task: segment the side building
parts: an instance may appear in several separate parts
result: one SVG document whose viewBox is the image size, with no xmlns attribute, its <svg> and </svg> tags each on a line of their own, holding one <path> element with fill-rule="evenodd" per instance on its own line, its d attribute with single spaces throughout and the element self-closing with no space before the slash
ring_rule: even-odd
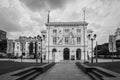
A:
<svg viewBox="0 0 120 80">
<path fill-rule="evenodd" d="M 0 31 L 0 53 L 1 55 L 6 53 L 7 47 L 7 38 L 6 37 L 7 33 L 5 31 L 1 30 Z"/>
<path fill-rule="evenodd" d="M 21 47 L 20 41 L 21 40 L 18 39 L 14 40 L 13 45 L 14 52 L 13 50 L 14 57 L 17 57 L 15 58 L 22 56 Z"/>
<path fill-rule="evenodd" d="M 14 47 L 13 42 L 15 42 L 11 39 L 7 39 L 7 54 L 13 54 L 14 52 Z"/>
<path fill-rule="evenodd" d="M 7 53 L 14 56 L 14 57 L 18 58 L 22 56 L 24 58 L 36 58 L 36 54 L 39 58 L 41 55 L 40 56 L 41 52 L 43 57 L 41 58 L 45 59 L 46 49 L 45 42 L 46 44 L 45 40 L 47 39 L 43 38 L 43 36 L 46 36 L 45 31 L 41 31 L 42 35 L 40 36 L 41 38 L 40 40 L 38 36 L 32 37 L 20 36 L 19 39 L 12 40 L 8 39 L 10 40 L 7 40 Z M 42 38 L 42 43 L 41 41 Z"/>
<path fill-rule="evenodd" d="M 117 28 L 115 33 L 116 37 L 116 40 L 120 40 L 120 28 Z"/>
<path fill-rule="evenodd" d="M 5 31 L 1 30 L 0 31 L 0 41 L 7 39 L 6 38 L 7 33 Z"/>
</svg>

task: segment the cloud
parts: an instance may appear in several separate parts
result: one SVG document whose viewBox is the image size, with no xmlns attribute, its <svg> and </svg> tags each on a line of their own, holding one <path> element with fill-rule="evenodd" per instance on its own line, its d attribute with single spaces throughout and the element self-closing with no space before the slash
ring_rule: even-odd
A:
<svg viewBox="0 0 120 80">
<path fill-rule="evenodd" d="M 120 9 L 119 11 L 120 5 L 120 0 L 73 0 L 75 1 L 71 0 L 1 0 L 0 3 L 0 29 L 2 29 L 8 32 L 8 36 L 11 37 L 16 37 L 22 35 L 30 35 L 34 36 L 35 35 L 40 34 L 40 30 L 47 28 L 45 26 L 45 25 L 47 18 L 47 10 L 51 10 L 50 17 L 50 21 L 62 21 L 60 22 L 67 21 L 82 21 L 83 19 L 83 13 L 82 9 L 85 8 L 86 8 L 86 21 L 89 23 L 88 28 L 90 28 L 98 35 L 97 38 L 100 44 L 108 41 L 108 38 L 110 34 L 114 34 L 116 29 L 116 28 L 120 26 Z"/>
<path fill-rule="evenodd" d="M 20 2 L 18 1 L 20 0 L 3 0 L 2 2 L 1 0 L 0 7 L 0 29 L 1 29 L 7 32 L 8 39 L 9 38 L 14 38 L 18 37 L 17 38 L 21 35 L 30 35 L 28 34 L 33 35 L 33 34 L 35 35 L 40 34 L 40 28 L 41 30 L 44 26 L 43 27 L 44 23 L 40 21 L 42 21 L 42 18 L 40 14 L 38 13 L 40 12 L 33 12 L 30 10 Z"/>
<path fill-rule="evenodd" d="M 0 28 L 4 30 L 11 31 L 20 31 L 21 30 L 20 26 L 18 22 L 20 16 L 19 16 L 17 12 L 15 12 L 16 10 L 11 9 L 13 8 L 7 8 L 3 7 L 5 8 L 0 8 Z"/>
<path fill-rule="evenodd" d="M 42 9 L 52 10 L 53 9 L 64 8 L 68 1 L 71 1 L 69 0 L 19 0 L 24 3 L 26 3 L 24 4 L 28 6 L 28 8 L 29 8 L 33 11 L 38 11 Z"/>
<path fill-rule="evenodd" d="M 94 23 L 90 23 L 88 26 L 88 28 L 95 29 L 97 30 L 101 28 L 102 27 L 104 27 L 100 24 Z"/>
</svg>

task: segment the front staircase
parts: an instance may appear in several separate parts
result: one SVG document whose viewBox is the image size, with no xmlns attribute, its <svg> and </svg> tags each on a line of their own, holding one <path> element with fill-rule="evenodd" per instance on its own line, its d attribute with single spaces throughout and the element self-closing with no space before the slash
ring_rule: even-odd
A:
<svg viewBox="0 0 120 80">
<path fill-rule="evenodd" d="M 48 63 L 50 64 L 45 64 L 41 66 L 36 66 L 27 68 L 20 71 L 12 75 L 12 76 L 16 76 L 18 78 L 15 80 L 32 80 L 42 73 L 49 69 L 50 68 L 54 65 L 56 64 L 54 63 Z"/>
</svg>

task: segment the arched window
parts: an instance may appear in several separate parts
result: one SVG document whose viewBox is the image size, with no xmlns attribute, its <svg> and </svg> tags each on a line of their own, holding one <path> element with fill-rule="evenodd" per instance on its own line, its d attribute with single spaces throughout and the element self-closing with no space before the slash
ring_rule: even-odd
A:
<svg viewBox="0 0 120 80">
<path fill-rule="evenodd" d="M 54 48 L 53 50 L 52 48 L 52 52 L 56 52 L 58 51 Z"/>
</svg>

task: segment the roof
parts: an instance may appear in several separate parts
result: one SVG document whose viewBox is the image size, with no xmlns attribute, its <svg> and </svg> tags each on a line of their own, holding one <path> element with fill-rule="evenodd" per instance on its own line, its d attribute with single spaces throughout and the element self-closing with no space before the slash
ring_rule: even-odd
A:
<svg viewBox="0 0 120 80">
<path fill-rule="evenodd" d="M 60 26 L 85 26 L 83 25 L 87 26 L 88 24 L 89 23 L 83 21 L 81 22 L 52 22 L 46 23 L 46 26 L 57 26 L 55 27 Z"/>
</svg>

